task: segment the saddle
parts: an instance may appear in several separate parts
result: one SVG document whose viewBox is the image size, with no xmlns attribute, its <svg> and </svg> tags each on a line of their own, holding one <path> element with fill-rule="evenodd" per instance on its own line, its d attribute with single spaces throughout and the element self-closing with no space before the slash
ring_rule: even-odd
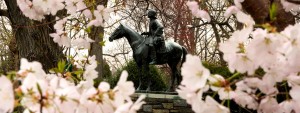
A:
<svg viewBox="0 0 300 113">
<path fill-rule="evenodd" d="M 156 52 L 159 53 L 165 53 L 170 51 L 170 49 L 168 49 L 164 40 L 162 38 L 161 40 L 157 40 L 156 43 Z"/>
</svg>

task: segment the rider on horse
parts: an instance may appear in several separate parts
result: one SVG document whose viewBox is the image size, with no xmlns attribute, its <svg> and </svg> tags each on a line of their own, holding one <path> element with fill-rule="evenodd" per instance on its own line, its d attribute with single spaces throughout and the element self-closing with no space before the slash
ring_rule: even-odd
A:
<svg viewBox="0 0 300 113">
<path fill-rule="evenodd" d="M 143 32 L 142 35 L 148 35 L 148 37 L 146 39 L 146 46 L 147 44 L 150 48 L 150 57 L 152 61 L 148 64 L 156 64 L 157 62 L 156 48 L 158 45 L 158 48 L 162 49 L 164 48 L 160 46 L 164 46 L 164 40 L 162 35 L 163 33 L 163 27 L 161 23 L 159 23 L 156 17 L 157 14 L 155 10 L 150 9 L 149 11 L 148 9 L 147 15 L 150 20 L 149 27 L 149 32 Z M 158 50 L 161 51 L 163 50 Z"/>
</svg>

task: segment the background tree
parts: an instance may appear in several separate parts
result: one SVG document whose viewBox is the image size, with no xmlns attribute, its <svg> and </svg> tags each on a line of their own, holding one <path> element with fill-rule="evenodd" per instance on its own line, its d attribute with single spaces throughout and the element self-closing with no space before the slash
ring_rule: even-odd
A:
<svg viewBox="0 0 300 113">
<path fill-rule="evenodd" d="M 42 63 L 44 69 L 47 70 L 56 66 L 56 65 L 59 60 L 65 58 L 62 56 L 64 56 L 62 52 L 62 48 L 57 45 L 59 44 L 54 43 L 52 38 L 48 35 L 54 31 L 53 27 L 54 23 L 53 22 L 55 18 L 52 16 L 48 16 L 41 22 L 34 21 L 24 16 L 17 5 L 16 0 L 4 0 L 7 9 L 1 9 L 1 11 L 0 16 L 4 16 L 8 18 L 12 27 L 12 32 L 13 36 L 12 37 L 12 41 L 15 40 L 16 42 L 17 52 L 19 56 L 19 58 L 26 58 L 31 61 L 38 61 Z"/>
</svg>

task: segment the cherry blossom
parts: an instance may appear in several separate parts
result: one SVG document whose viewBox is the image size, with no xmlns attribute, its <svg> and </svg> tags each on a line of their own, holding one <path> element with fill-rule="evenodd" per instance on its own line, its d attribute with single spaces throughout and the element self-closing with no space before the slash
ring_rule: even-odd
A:
<svg viewBox="0 0 300 113">
<path fill-rule="evenodd" d="M 236 70 L 243 73 L 247 72 L 250 75 L 254 73 L 254 72 L 258 67 L 258 66 L 253 60 L 248 57 L 248 53 L 246 50 L 246 44 L 248 40 L 249 34 L 251 33 L 252 29 L 250 28 L 246 28 L 244 29 L 235 31 L 232 35 L 229 40 L 223 43 L 221 43 L 219 48 L 224 54 L 224 60 L 228 62 L 228 65 L 231 72 L 233 72 Z"/>
<path fill-rule="evenodd" d="M 217 91 L 219 96 L 220 100 L 228 99 L 232 99 L 234 96 L 235 95 L 231 88 L 225 79 L 220 75 L 216 74 L 217 75 L 212 75 L 208 78 L 209 82 L 210 86 L 211 84 L 210 88 L 214 91 Z"/>
<path fill-rule="evenodd" d="M 237 8 L 242 9 L 241 1 L 242 2 L 244 2 L 244 0 L 234 0 L 234 4 L 235 4 Z"/>
<path fill-rule="evenodd" d="M 243 107 L 250 109 L 256 110 L 257 109 L 259 104 L 258 103 L 256 99 L 254 97 L 256 96 L 252 95 L 251 95 L 247 93 L 240 90 L 236 90 L 235 93 L 235 95 L 233 99 L 235 102 Z"/>
<path fill-rule="evenodd" d="M 295 4 L 291 3 L 286 0 L 281 0 L 281 4 L 282 4 L 286 12 L 290 11 L 294 11 L 299 12 L 300 10 L 300 5 L 299 4 Z"/>
<path fill-rule="evenodd" d="M 230 81 L 222 77 L 222 75 L 213 75 L 203 66 L 199 57 L 190 55 L 186 56 L 186 62 L 183 64 L 181 73 L 183 79 L 177 90 L 179 96 L 187 101 L 196 113 L 203 113 L 214 112 L 228 113 L 229 109 L 220 104 L 208 95 L 203 101 L 203 95 L 210 87 L 211 91 L 217 92 L 220 100 L 231 99 L 241 106 L 250 109 L 257 110 L 257 112 L 300 112 L 299 104 L 300 102 L 300 84 L 299 80 L 300 64 L 297 59 L 300 57 L 300 24 L 290 25 L 280 32 L 268 29 L 254 28 L 255 22 L 252 17 L 242 11 L 242 2 L 245 0 L 233 0 L 234 6 L 230 6 L 223 15 L 228 18 L 235 13 L 238 22 L 243 23 L 244 27 L 240 30 L 233 31 L 232 36 L 226 41 L 219 44 L 219 50 L 224 53 L 223 59 L 228 63 L 229 70 L 233 73 L 237 72 L 241 73 L 242 78 L 236 81 Z M 94 56 L 79 56 L 74 63 L 76 67 L 85 71 L 77 76 L 82 76 L 82 80 L 75 84 L 72 80 L 62 77 L 68 73 L 56 73 L 46 74 L 39 62 L 33 61 L 31 62 L 26 59 L 21 59 L 20 69 L 17 73 L 16 79 L 23 83 L 17 88 L 22 94 L 20 105 L 24 107 L 24 113 L 34 112 L 53 113 L 57 112 L 62 113 L 83 113 L 87 112 L 108 113 L 114 112 L 119 113 L 135 113 L 145 102 L 142 100 L 146 97 L 142 94 L 135 103 L 132 101 L 130 96 L 135 92 L 133 82 L 127 81 L 128 73 L 124 70 L 116 87 L 112 88 L 107 82 L 102 82 L 95 89 L 93 80 L 98 76 L 98 72 L 95 70 L 97 63 Z M 58 11 L 62 10 L 66 10 L 68 15 L 60 19 L 56 17 L 56 22 L 54 28 L 56 32 L 49 34 L 59 46 L 83 48 L 88 50 L 93 40 L 76 36 L 72 37 L 68 37 L 67 27 L 74 28 L 68 25 L 69 20 L 77 16 L 84 16 L 89 19 L 88 24 L 82 27 L 99 26 L 104 26 L 104 22 L 108 21 L 110 14 L 114 9 L 100 5 L 94 10 L 90 10 L 83 0 L 17 0 L 17 4 L 25 16 L 34 20 L 42 21 L 46 15 L 51 15 L 55 16 Z M 12 84 L 5 76 L 0 76 L 0 83 L 5 84 L 0 86 L 0 112 L 12 112 L 14 105 L 14 96 Z M 197 1 L 187 1 L 186 4 L 195 17 L 211 21 L 210 14 L 206 11 L 200 9 Z M 282 83 L 286 86 L 288 90 L 284 92 L 287 96 L 286 100 L 277 102 L 276 97 L 279 92 L 276 86 Z M 291 3 L 285 0 L 280 1 L 286 11 L 299 12 L 299 5 Z M 263 75 L 258 75 L 254 72 L 259 68 L 263 70 Z"/>
<path fill-rule="evenodd" d="M 186 4 L 189 8 L 194 16 L 199 17 L 197 18 L 202 18 L 208 21 L 209 23 L 211 20 L 210 15 L 205 11 L 204 10 L 200 10 L 199 7 L 198 3 L 194 1 L 188 1 Z"/>
<path fill-rule="evenodd" d="M 236 15 L 237 17 L 237 21 L 238 21 L 245 24 L 247 27 L 251 27 L 256 24 L 255 23 L 255 22 L 251 16 L 244 13 L 240 11 L 238 11 Z"/>
<path fill-rule="evenodd" d="M 205 101 L 205 102 L 202 112 L 199 113 L 206 113 L 210 112 L 215 113 L 230 113 L 229 109 L 224 106 L 220 104 L 211 97 L 210 96 L 206 96 Z"/>
<path fill-rule="evenodd" d="M 282 109 L 280 109 L 279 105 L 276 99 L 272 97 L 267 96 L 267 98 L 266 96 L 263 100 L 262 99 L 260 103 L 257 111 L 260 113 L 282 113 Z"/>
<path fill-rule="evenodd" d="M 5 113 L 12 112 L 14 108 L 14 99 L 13 86 L 11 82 L 7 77 L 2 75 L 1 77 L 0 75 L 0 84 L 1 82 L 0 89 L 0 101 L 1 99 L 0 106 L 0 111 L 1 113 Z"/>
<path fill-rule="evenodd" d="M 108 21 L 109 17 L 109 14 L 114 10 L 111 8 L 106 8 L 102 5 L 98 5 L 97 8 L 97 10 L 94 10 L 94 15 L 96 18 L 89 22 L 87 26 L 89 27 L 93 25 L 96 26 L 102 26 L 104 25 L 104 21 Z"/>
<path fill-rule="evenodd" d="M 228 18 L 233 14 L 235 14 L 239 11 L 241 10 L 237 7 L 235 6 L 231 6 L 228 8 L 227 9 L 224 14 L 224 17 Z"/>
<path fill-rule="evenodd" d="M 286 100 L 282 102 L 279 104 L 279 105 L 282 110 L 282 112 L 287 113 L 292 113 L 292 111 L 296 113 L 300 112 L 300 108 L 297 106 L 300 104 L 295 101 L 291 100 Z"/>
<path fill-rule="evenodd" d="M 186 62 L 183 63 L 182 69 L 181 73 L 183 77 L 183 81 L 182 79 L 181 84 L 186 86 L 192 88 L 192 90 L 195 90 L 200 89 L 204 87 L 210 74 L 209 70 L 204 67 L 201 62 L 199 58 L 200 57 L 189 55 L 189 54 L 185 57 L 187 58 Z"/>
<path fill-rule="evenodd" d="M 95 41 L 89 38 L 76 38 L 78 39 L 74 39 L 72 43 L 74 45 L 72 46 L 77 46 L 77 48 L 81 48 L 88 49 L 90 48 L 90 43 L 94 42 Z"/>
<path fill-rule="evenodd" d="M 128 73 L 127 71 L 123 71 L 121 74 L 121 76 L 118 82 L 116 88 L 115 86 L 114 91 L 118 92 L 118 94 L 122 95 L 126 100 L 126 96 L 127 97 L 134 93 L 135 90 L 133 86 L 134 85 L 133 82 L 129 81 L 127 81 Z"/>
<path fill-rule="evenodd" d="M 53 41 L 59 44 L 59 46 L 62 46 L 71 47 L 71 40 L 68 36 L 67 38 L 67 33 L 63 31 L 57 31 L 57 33 L 51 33 L 50 36 L 53 37 Z"/>
<path fill-rule="evenodd" d="M 43 78 L 47 75 L 46 74 L 42 67 L 41 63 L 40 63 L 36 61 L 30 62 L 26 59 L 25 58 L 21 58 L 20 69 L 18 72 L 18 74 L 20 74 L 22 76 L 33 75 L 39 78 Z"/>
<path fill-rule="evenodd" d="M 17 3 L 24 15 L 31 19 L 40 21 L 45 18 L 44 15 L 45 14 L 44 10 L 41 10 L 43 9 L 39 6 L 34 5 L 30 0 L 17 0 Z"/>
<path fill-rule="evenodd" d="M 65 7 L 67 10 L 68 14 L 75 14 L 77 10 L 80 10 L 85 8 L 86 7 L 83 1 L 84 0 L 65 0 L 66 7 Z"/>
</svg>

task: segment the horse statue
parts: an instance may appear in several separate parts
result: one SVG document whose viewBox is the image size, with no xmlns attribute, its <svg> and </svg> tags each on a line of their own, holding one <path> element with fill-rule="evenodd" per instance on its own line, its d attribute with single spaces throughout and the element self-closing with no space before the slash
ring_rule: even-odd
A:
<svg viewBox="0 0 300 113">
<path fill-rule="evenodd" d="M 133 51 L 133 57 L 138 67 L 139 71 L 139 84 L 137 90 L 143 90 L 145 89 L 141 89 L 141 86 L 142 82 L 147 82 L 147 91 L 150 91 L 151 79 L 147 79 L 150 81 L 141 81 L 142 75 L 142 74 L 146 74 L 143 76 L 149 77 L 149 63 L 151 60 L 149 57 L 149 48 L 150 47 L 145 44 L 145 37 L 144 37 L 126 25 L 124 24 L 120 24 L 110 36 L 109 39 L 110 43 L 114 40 L 119 39 L 123 37 L 125 37 L 129 43 Z M 171 79 L 169 82 L 169 86 L 167 90 L 168 91 L 175 91 L 175 78 L 177 80 L 177 84 L 176 85 L 178 85 L 182 78 L 177 68 L 177 66 L 180 62 L 181 61 L 181 67 L 184 60 L 185 62 L 187 51 L 184 47 L 179 45 L 178 43 L 172 41 L 168 41 L 165 43 L 165 47 L 166 51 L 162 53 L 157 53 L 157 63 L 156 65 L 168 64 L 172 71 L 172 74 Z M 181 59 L 182 55 L 183 56 L 182 61 Z"/>
</svg>

